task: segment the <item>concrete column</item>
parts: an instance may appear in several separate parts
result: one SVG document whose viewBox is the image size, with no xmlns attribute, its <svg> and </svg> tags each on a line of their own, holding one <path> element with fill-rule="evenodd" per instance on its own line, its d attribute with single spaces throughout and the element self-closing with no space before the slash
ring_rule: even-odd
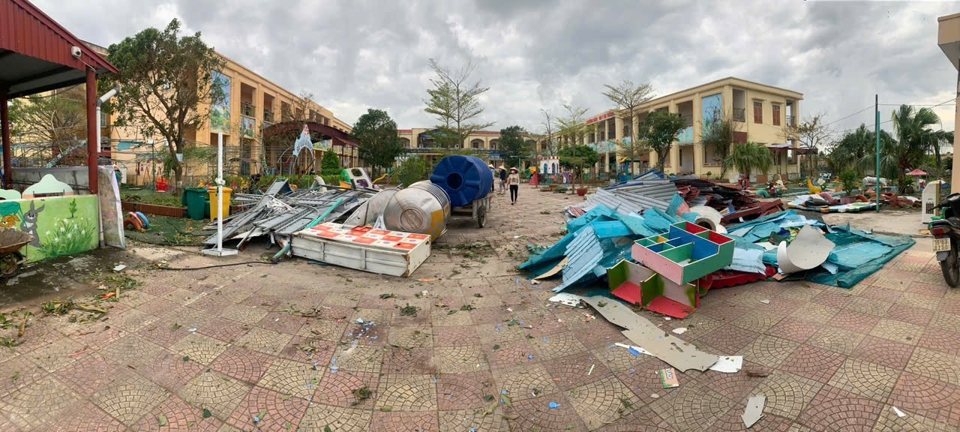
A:
<svg viewBox="0 0 960 432">
<path fill-rule="evenodd" d="M 624 119 L 623 119 L 618 115 L 614 117 L 615 129 L 617 138 L 621 139 L 625 137 L 623 129 L 624 125 Z"/>
<path fill-rule="evenodd" d="M 97 139 L 98 134 L 97 127 L 97 115 L 96 105 L 97 99 L 97 89 L 96 72 L 89 67 L 86 71 L 86 105 L 87 127 L 88 174 L 89 190 L 91 194 L 96 195 L 98 192 L 98 156 L 100 144 Z M 9 144 L 4 146 L 5 151 Z M 5 159 L 6 164 L 9 159 Z M 6 108 L 6 102 L 3 107 Z M 6 121 L 2 122 L 6 125 Z"/>
<path fill-rule="evenodd" d="M 679 173 L 680 165 L 680 151 L 678 143 L 675 141 L 672 145 L 669 153 L 670 169 L 666 171 L 671 171 L 674 173 Z M 678 114 L 678 106 L 674 101 L 670 101 L 668 107 L 668 112 L 674 114 Z"/>
<path fill-rule="evenodd" d="M 12 167 L 11 144 L 9 119 L 8 98 L 8 91 L 5 87 L 0 90 L 0 129 L 3 129 L 0 133 L 0 141 L 2 141 L 3 168 L 4 182 L 7 189 L 12 189 Z"/>
<path fill-rule="evenodd" d="M 702 110 L 702 101 L 700 93 L 695 93 L 693 101 L 693 126 L 694 130 L 693 161 L 694 173 L 699 176 L 706 172 L 703 170 L 704 156 L 704 150 L 702 140 L 703 121 Z"/>
<path fill-rule="evenodd" d="M 960 192 L 960 157 L 956 157 L 960 154 L 958 145 L 958 138 L 955 133 L 954 140 L 954 147 L 953 154 L 954 154 L 951 180 L 950 184 L 951 188 L 951 193 L 955 193 Z M 960 103 L 960 71 L 958 71 L 957 86 L 957 96 L 956 100 L 959 105 Z M 955 107 L 955 125 L 960 124 L 960 105 Z M 8 146 L 4 143 L 5 159 L 5 163 L 6 165 L 6 154 Z M 6 128 L 6 120 L 3 121 Z M 7 169 L 5 165 L 5 170 Z"/>
</svg>

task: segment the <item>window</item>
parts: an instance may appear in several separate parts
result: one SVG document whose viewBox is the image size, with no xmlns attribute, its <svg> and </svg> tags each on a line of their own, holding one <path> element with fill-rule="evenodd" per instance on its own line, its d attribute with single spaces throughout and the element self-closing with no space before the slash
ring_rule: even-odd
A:
<svg viewBox="0 0 960 432">
<path fill-rule="evenodd" d="M 781 124 L 781 112 L 780 105 L 776 104 L 773 104 L 772 107 L 773 125 L 776 126 L 780 126 Z"/>
<path fill-rule="evenodd" d="M 757 124 L 761 124 L 763 123 L 762 116 L 762 102 L 760 101 L 755 101 L 754 104 L 753 109 L 754 113 L 754 122 Z"/>
</svg>

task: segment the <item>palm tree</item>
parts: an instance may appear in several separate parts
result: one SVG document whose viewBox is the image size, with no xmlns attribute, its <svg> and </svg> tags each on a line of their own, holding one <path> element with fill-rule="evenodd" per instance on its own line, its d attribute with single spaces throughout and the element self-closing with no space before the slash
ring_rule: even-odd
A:
<svg viewBox="0 0 960 432">
<path fill-rule="evenodd" d="M 841 173 L 852 166 L 859 176 L 863 175 L 866 170 L 874 168 L 876 153 L 876 133 L 868 129 L 865 124 L 861 124 L 857 129 L 846 134 L 840 141 L 836 143 L 831 151 L 829 163 L 834 173 Z M 881 131 L 881 148 L 887 148 L 893 140 L 892 136 L 886 131 Z"/>
<path fill-rule="evenodd" d="M 888 143 L 881 158 L 881 165 L 885 172 L 896 171 L 899 191 L 906 186 L 906 178 L 905 173 L 910 169 L 919 166 L 922 162 L 927 151 L 937 139 L 934 131 L 928 128 L 941 123 L 939 118 L 930 108 L 922 108 L 918 110 L 909 105 L 902 105 L 892 113 L 892 120 L 896 134 L 896 141 Z"/>
<path fill-rule="evenodd" d="M 767 147 L 751 142 L 734 146 L 732 151 L 728 157 L 723 161 L 725 166 L 736 168 L 740 174 L 749 177 L 750 173 L 755 169 L 759 172 L 766 173 L 771 169 L 773 162 L 770 151 Z"/>
</svg>

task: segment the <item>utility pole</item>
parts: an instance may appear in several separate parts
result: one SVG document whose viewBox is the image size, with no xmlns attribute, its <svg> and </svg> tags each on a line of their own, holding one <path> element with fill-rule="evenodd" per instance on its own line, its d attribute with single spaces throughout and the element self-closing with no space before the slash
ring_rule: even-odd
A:
<svg viewBox="0 0 960 432">
<path fill-rule="evenodd" d="M 875 124 L 876 146 L 876 169 L 875 173 L 876 177 L 875 187 L 876 195 L 876 211 L 880 212 L 880 137 L 880 116 L 878 100 L 878 94 L 875 94 Z"/>
</svg>

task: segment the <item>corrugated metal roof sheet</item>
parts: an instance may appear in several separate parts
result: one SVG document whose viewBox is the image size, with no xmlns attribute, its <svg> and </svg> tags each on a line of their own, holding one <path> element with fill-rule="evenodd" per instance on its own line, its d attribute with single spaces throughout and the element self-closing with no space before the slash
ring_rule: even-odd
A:
<svg viewBox="0 0 960 432">
<path fill-rule="evenodd" d="M 592 226 L 587 226 L 577 233 L 575 238 L 568 246 L 566 250 L 566 256 L 568 260 L 568 264 L 563 268 L 563 283 L 552 290 L 558 292 L 579 281 L 593 270 L 603 257 L 603 250 L 596 235 Z"/>
</svg>

